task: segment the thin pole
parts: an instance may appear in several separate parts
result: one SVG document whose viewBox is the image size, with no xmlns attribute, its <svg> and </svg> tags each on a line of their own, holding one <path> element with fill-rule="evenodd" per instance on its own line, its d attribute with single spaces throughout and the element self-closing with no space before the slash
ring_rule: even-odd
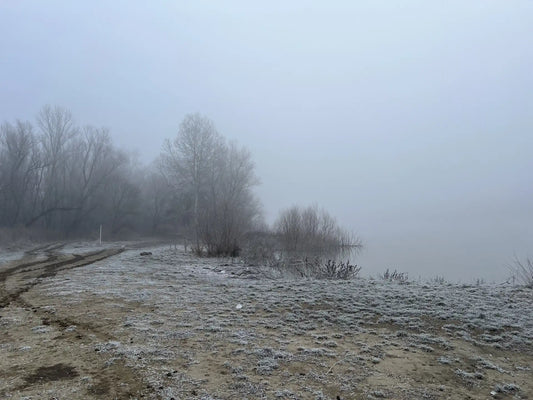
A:
<svg viewBox="0 0 533 400">
<path fill-rule="evenodd" d="M 102 243 L 102 225 L 100 225 L 99 234 L 99 245 L 103 244 Z"/>
</svg>

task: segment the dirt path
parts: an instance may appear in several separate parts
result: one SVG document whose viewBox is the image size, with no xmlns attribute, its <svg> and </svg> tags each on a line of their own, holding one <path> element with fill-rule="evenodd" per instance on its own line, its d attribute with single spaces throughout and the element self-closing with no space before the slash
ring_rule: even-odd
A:
<svg viewBox="0 0 533 400">
<path fill-rule="evenodd" d="M 56 251 L 65 245 L 61 243 L 59 244 L 53 244 L 35 248 L 27 251 L 22 259 L 10 262 L 8 265 L 0 269 L 0 308 L 7 307 L 12 301 L 17 301 L 22 293 L 26 292 L 45 278 L 55 276 L 58 272 L 88 265 L 115 255 L 121 253 L 124 249 L 106 249 L 80 254 L 60 254 Z"/>
<path fill-rule="evenodd" d="M 0 327 L 10 320 L 18 323 L 10 324 L 0 340 L 0 348 L 5 355 L 0 362 L 0 398 L 16 398 L 20 395 L 27 399 L 58 398 L 52 394 L 70 392 L 73 398 L 99 398 L 128 399 L 146 389 L 142 379 L 132 370 L 119 361 L 111 365 L 105 366 L 101 355 L 93 349 L 103 341 L 113 341 L 112 329 L 99 329 L 97 318 L 93 324 L 59 312 L 53 307 L 41 304 L 36 305 L 21 296 L 60 272 L 89 265 L 121 253 L 123 248 L 112 248 L 75 254 L 65 254 L 58 252 L 65 244 L 59 243 L 39 247 L 26 251 L 21 259 L 9 262 L 0 267 L 0 310 L 7 311 L 7 318 L 0 319 Z M 71 384 L 73 379 L 81 377 L 86 384 L 82 394 L 81 389 Z M 44 393 L 50 392 L 51 397 Z"/>
</svg>

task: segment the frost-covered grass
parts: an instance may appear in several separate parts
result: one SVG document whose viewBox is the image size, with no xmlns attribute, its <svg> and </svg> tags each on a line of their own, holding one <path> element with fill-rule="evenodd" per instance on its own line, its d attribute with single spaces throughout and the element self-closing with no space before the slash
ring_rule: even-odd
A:
<svg viewBox="0 0 533 400">
<path fill-rule="evenodd" d="M 430 327 L 433 321 L 425 321 L 425 317 L 443 322 L 442 328 L 460 335 L 466 331 L 485 344 L 503 346 L 523 343 L 529 345 L 533 326 L 533 313 L 523 312 L 531 306 L 533 299 L 533 291 L 519 287 L 496 285 L 440 285 L 409 283 L 401 286 L 383 282 L 363 279 L 347 281 L 240 279 L 236 271 L 246 269 L 242 265 L 223 259 L 199 259 L 163 247 L 151 249 L 154 255 L 145 258 L 139 257 L 136 251 L 125 252 L 111 260 L 106 260 L 71 272 L 66 280 L 62 281 L 58 278 L 46 284 L 48 292 L 60 290 L 62 296 L 75 298 L 74 294 L 89 290 L 98 295 L 133 301 L 154 300 L 156 305 L 167 307 L 179 304 L 184 308 L 188 305 L 202 303 L 225 312 L 250 314 L 259 310 L 268 314 L 278 306 L 290 311 L 285 316 L 288 321 L 298 327 L 298 322 L 305 324 L 310 323 L 305 318 L 308 309 L 315 309 L 314 314 L 320 314 L 320 309 L 329 310 L 321 316 L 339 326 L 368 325 L 392 323 L 415 330 Z M 236 310 L 237 304 L 242 304 L 242 309 Z"/>
<path fill-rule="evenodd" d="M 110 362 L 118 358 L 141 370 L 163 398 L 247 398 L 331 398 L 360 392 L 359 384 L 370 376 L 374 369 L 387 368 L 392 353 L 415 354 L 426 358 L 446 371 L 459 384 L 483 382 L 488 373 L 506 374 L 507 370 L 485 356 L 478 356 L 465 366 L 465 359 L 453 354 L 458 343 L 466 343 L 488 352 L 513 351 L 531 354 L 533 333 L 532 290 L 522 287 L 487 285 L 483 286 L 404 282 L 400 285 L 389 281 L 361 279 L 346 281 L 267 279 L 260 267 L 249 267 L 231 259 L 202 259 L 165 247 L 152 247 L 152 256 L 140 257 L 138 251 L 127 251 L 113 258 L 57 275 L 39 286 L 46 296 L 59 299 L 62 307 L 75 306 L 95 298 L 104 299 L 109 315 L 88 314 L 84 317 L 115 324 L 113 340 L 103 341 L 93 350 L 109 356 Z M 370 399 L 389 396 L 388 388 L 379 387 L 365 392 Z M 433 389 L 419 387 L 417 395 Z"/>
<path fill-rule="evenodd" d="M 14 260 L 16 260 L 20 259 L 24 256 L 24 252 L 20 250 L 13 249 L 7 248 L 1 248 L 0 246 L 0 266 L 1 266 L 10 262 Z"/>
</svg>

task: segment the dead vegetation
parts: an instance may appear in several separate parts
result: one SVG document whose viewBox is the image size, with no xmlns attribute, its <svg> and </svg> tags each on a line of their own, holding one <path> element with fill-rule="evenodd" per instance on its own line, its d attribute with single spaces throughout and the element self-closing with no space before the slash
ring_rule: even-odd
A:
<svg viewBox="0 0 533 400">
<path fill-rule="evenodd" d="M 526 258 L 524 262 L 517 258 L 516 257 L 512 267 L 510 267 L 513 281 L 517 282 L 529 288 L 533 288 L 533 262 L 530 258 Z"/>
<path fill-rule="evenodd" d="M 390 271 L 388 268 L 383 274 L 379 275 L 379 278 L 382 280 L 392 282 L 404 283 L 408 282 L 408 274 L 403 272 L 400 272 L 395 269 L 394 271 Z"/>
</svg>

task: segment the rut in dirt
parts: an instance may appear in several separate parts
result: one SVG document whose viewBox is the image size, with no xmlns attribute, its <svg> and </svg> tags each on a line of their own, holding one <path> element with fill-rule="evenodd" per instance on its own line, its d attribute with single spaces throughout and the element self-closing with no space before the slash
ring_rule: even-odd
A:
<svg viewBox="0 0 533 400">
<path fill-rule="evenodd" d="M 44 253 L 46 258 L 41 260 L 33 260 L 14 265 L 0 272 L 0 308 L 6 307 L 13 302 L 18 301 L 20 296 L 41 282 L 43 279 L 55 276 L 58 272 L 85 266 L 121 253 L 125 249 L 107 249 L 81 254 L 59 254 L 55 252 L 65 244 L 54 244 L 35 248 L 25 253 L 34 257 L 40 253 Z M 7 285 L 8 279 L 13 286 L 8 289 Z"/>
</svg>

